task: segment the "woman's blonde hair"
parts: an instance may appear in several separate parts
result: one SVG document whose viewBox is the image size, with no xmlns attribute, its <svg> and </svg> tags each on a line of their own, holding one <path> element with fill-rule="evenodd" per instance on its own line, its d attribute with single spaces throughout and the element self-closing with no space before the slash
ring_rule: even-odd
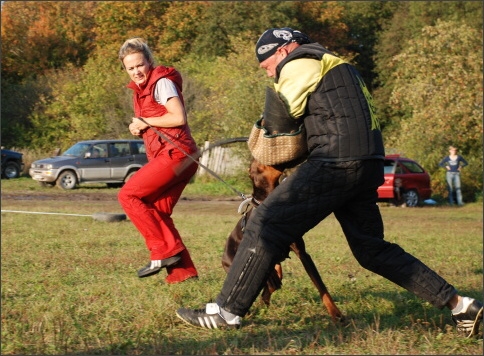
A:
<svg viewBox="0 0 484 356">
<path fill-rule="evenodd" d="M 155 63 L 153 55 L 145 40 L 136 36 L 135 38 L 131 38 L 125 41 L 121 47 L 119 51 L 118 57 L 120 60 L 124 69 L 125 67 L 123 61 L 126 56 L 130 54 L 137 53 L 142 53 L 146 59 L 149 63 L 151 67 L 155 67 Z"/>
</svg>

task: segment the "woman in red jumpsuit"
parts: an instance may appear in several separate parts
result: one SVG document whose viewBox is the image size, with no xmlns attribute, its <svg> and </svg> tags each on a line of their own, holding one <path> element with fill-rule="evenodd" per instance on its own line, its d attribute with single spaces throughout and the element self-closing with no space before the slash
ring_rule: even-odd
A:
<svg viewBox="0 0 484 356">
<path fill-rule="evenodd" d="M 141 279 L 158 273 L 165 267 L 168 273 L 166 283 L 177 283 L 192 277 L 197 277 L 197 271 L 176 227 L 171 216 L 173 209 L 186 186 L 197 170 L 198 165 L 184 154 L 197 153 L 197 146 L 191 135 L 186 116 L 182 93 L 182 79 L 180 73 L 173 68 L 155 65 L 151 50 L 141 38 L 133 38 L 126 41 L 120 48 L 119 57 L 131 80 L 127 87 L 133 90 L 134 117 L 128 128 L 132 134 L 143 138 L 145 144 L 148 161 L 122 188 L 118 196 L 119 202 L 130 219 L 143 236 L 150 253 L 150 262 L 138 271 L 138 275 Z M 147 123 L 170 141 L 164 140 L 146 124 Z M 146 123 L 138 119 L 142 118 Z"/>
</svg>

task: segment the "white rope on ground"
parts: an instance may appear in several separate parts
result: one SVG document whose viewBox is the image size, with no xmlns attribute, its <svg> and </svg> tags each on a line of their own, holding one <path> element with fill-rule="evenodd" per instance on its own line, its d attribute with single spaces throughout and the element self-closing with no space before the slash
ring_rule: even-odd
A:
<svg viewBox="0 0 484 356">
<path fill-rule="evenodd" d="M 78 214 L 57 213 L 49 212 L 35 212 L 25 211 L 7 210 L 1 210 L 2 214 L 4 212 L 18 213 L 35 214 L 55 215 L 76 216 L 79 216 L 92 217 L 92 215 Z"/>
</svg>

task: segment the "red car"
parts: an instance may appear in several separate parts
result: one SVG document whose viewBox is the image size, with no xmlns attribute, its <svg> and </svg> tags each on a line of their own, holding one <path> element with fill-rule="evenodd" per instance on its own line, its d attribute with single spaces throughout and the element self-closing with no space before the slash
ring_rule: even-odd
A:
<svg viewBox="0 0 484 356">
<path fill-rule="evenodd" d="M 402 157 L 399 155 L 389 155 L 385 156 L 384 173 L 385 182 L 378 188 L 378 197 L 379 201 L 387 201 L 396 205 L 400 205 L 404 204 L 409 207 L 414 207 L 419 205 L 425 200 L 430 198 L 432 193 L 429 174 L 416 162 L 410 159 Z"/>
</svg>

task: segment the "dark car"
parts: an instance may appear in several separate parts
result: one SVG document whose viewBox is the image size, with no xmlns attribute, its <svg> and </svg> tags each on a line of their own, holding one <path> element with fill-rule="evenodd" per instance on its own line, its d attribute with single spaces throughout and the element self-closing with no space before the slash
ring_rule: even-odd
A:
<svg viewBox="0 0 484 356">
<path fill-rule="evenodd" d="M 29 171 L 31 177 L 45 186 L 51 186 L 56 185 L 63 189 L 74 189 L 78 183 L 106 183 L 110 187 L 120 187 L 134 175 L 147 161 L 144 143 L 142 140 L 90 140 L 78 142 L 59 156 L 44 159 L 33 162 Z"/>
<path fill-rule="evenodd" d="M 379 201 L 387 201 L 397 205 L 404 204 L 409 207 L 414 207 L 419 205 L 425 200 L 430 198 L 432 193 L 430 182 L 430 177 L 423 167 L 413 160 L 396 155 L 389 155 L 385 157 L 384 172 L 384 177 L 385 181 L 378 189 L 378 197 Z"/>
<path fill-rule="evenodd" d="M 1 177 L 4 178 L 10 179 L 14 178 L 18 178 L 23 170 L 24 166 L 23 159 L 23 154 L 12 150 L 8 150 L 1 148 Z"/>
</svg>

